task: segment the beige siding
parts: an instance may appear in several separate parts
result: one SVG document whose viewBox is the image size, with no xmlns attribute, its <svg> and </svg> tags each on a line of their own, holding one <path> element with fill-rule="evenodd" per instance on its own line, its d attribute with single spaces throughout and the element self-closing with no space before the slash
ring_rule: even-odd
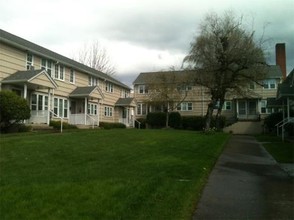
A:
<svg viewBox="0 0 294 220">
<path fill-rule="evenodd" d="M 104 99 L 101 99 L 101 95 L 98 91 L 91 95 L 94 99 L 93 102 L 96 104 L 99 97 L 99 105 L 98 110 L 100 121 L 111 122 L 118 122 L 121 113 L 119 108 L 115 108 L 115 104 L 122 94 L 122 90 L 127 90 L 119 86 L 113 84 L 113 92 L 107 92 L 105 89 L 105 81 L 98 78 L 99 82 L 98 85 L 100 89 L 104 95 Z M 12 74 L 18 71 L 22 70 L 26 70 L 26 61 L 27 53 L 21 50 L 2 43 L 0 43 L 0 81 Z M 64 80 L 54 79 L 54 80 L 57 85 L 57 87 L 54 91 L 54 97 L 61 97 L 65 98 L 69 100 L 69 95 L 72 91 L 78 87 L 84 87 L 88 86 L 88 74 L 78 71 L 74 69 L 75 75 L 75 83 L 70 83 L 70 75 L 71 67 L 67 66 L 64 66 Z M 42 86 L 49 87 L 48 80 L 45 75 L 40 75 L 31 81 L 31 83 L 37 84 Z M 33 54 L 33 66 L 37 69 L 41 69 L 41 63 L 42 57 L 37 55 Z M 111 117 L 104 116 L 104 107 L 106 106 L 111 107 L 113 111 Z M 35 91 L 28 91 L 28 98 L 34 92 L 44 92 L 44 90 L 40 89 Z M 51 68 L 53 76 L 54 76 L 55 67 L 53 62 Z M 3 88 L 10 88 L 15 87 L 8 85 L 2 85 Z M 52 102 L 51 106 L 52 108 L 53 104 Z M 46 59 L 46 56 L 43 57 Z"/>
<path fill-rule="evenodd" d="M 48 77 L 44 74 L 42 74 L 40 75 L 34 79 L 29 82 L 32 83 L 46 87 L 52 87 L 53 89 L 52 84 L 49 80 L 48 82 Z"/>
<path fill-rule="evenodd" d="M 0 43 L 0 80 L 1 80 L 16 72 L 17 71 L 26 69 L 26 53 L 22 51 L 16 49 L 12 47 L 7 46 L 6 44 Z"/>
</svg>

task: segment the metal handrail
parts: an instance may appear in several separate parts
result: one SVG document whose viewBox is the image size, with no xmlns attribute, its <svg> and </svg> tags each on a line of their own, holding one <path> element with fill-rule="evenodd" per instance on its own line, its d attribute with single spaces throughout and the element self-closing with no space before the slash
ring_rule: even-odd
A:
<svg viewBox="0 0 294 220">
<path fill-rule="evenodd" d="M 86 116 L 90 118 L 92 122 L 92 129 L 94 129 L 94 125 L 96 120 L 88 114 Z"/>
<path fill-rule="evenodd" d="M 54 111 L 50 110 L 48 111 L 53 114 L 55 117 L 60 119 L 61 120 L 61 124 L 60 131 L 62 134 L 63 130 L 63 117 L 61 117 L 54 113 Z"/>
<path fill-rule="evenodd" d="M 135 119 L 134 121 L 138 123 L 139 127 L 138 125 L 138 129 L 142 128 L 141 127 L 141 122 L 139 122 L 139 121 Z"/>
<path fill-rule="evenodd" d="M 289 123 L 294 122 L 294 118 L 293 118 L 288 117 L 284 119 L 280 122 L 275 125 L 276 127 L 277 125 L 277 136 L 279 136 L 279 128 L 282 127 L 282 139 L 284 142 L 284 125 L 288 124 Z"/>
</svg>

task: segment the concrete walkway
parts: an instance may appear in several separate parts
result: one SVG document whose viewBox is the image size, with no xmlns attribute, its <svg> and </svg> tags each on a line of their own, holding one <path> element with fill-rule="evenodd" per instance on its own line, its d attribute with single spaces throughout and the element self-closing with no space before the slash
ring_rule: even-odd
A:
<svg viewBox="0 0 294 220">
<path fill-rule="evenodd" d="M 257 142 L 253 136 L 234 135 L 231 138 L 217 162 L 210 176 L 208 181 L 193 217 L 193 220 L 211 220 L 222 219 L 227 220 L 236 219 L 240 220 L 244 219 L 248 220 L 255 219 L 262 220 L 267 219 L 294 219 L 294 179 L 289 176 L 265 150 L 262 145 Z"/>
</svg>

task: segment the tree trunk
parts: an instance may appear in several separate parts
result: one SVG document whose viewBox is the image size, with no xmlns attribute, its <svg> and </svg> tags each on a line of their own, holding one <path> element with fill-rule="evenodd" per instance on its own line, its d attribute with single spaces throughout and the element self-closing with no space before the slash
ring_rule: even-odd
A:
<svg viewBox="0 0 294 220">
<path fill-rule="evenodd" d="M 216 116 L 216 129 L 219 130 L 220 130 L 220 115 L 221 117 L 222 108 L 224 103 L 224 99 L 220 99 L 222 100 L 220 101 Z"/>
<path fill-rule="evenodd" d="M 166 114 L 166 128 L 170 127 L 169 126 L 169 113 L 167 109 Z"/>
<path fill-rule="evenodd" d="M 213 102 L 212 102 L 209 104 L 208 105 L 206 117 L 205 124 L 205 130 L 208 130 L 210 127 L 212 117 L 213 111 Z"/>
</svg>

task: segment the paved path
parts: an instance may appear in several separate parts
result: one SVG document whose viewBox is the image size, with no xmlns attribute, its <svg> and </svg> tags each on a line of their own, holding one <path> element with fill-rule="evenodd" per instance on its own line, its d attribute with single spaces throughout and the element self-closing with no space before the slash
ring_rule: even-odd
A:
<svg viewBox="0 0 294 220">
<path fill-rule="evenodd" d="M 276 162 L 265 150 L 262 145 L 257 142 L 253 136 L 233 135 L 224 150 L 210 176 L 192 220 L 213 220 L 222 219 L 227 220 L 236 219 L 240 220 L 244 219 L 248 220 L 255 219 L 261 220 L 266 219 L 294 219 L 294 179 L 289 176 L 286 172 L 282 170 Z"/>
</svg>

